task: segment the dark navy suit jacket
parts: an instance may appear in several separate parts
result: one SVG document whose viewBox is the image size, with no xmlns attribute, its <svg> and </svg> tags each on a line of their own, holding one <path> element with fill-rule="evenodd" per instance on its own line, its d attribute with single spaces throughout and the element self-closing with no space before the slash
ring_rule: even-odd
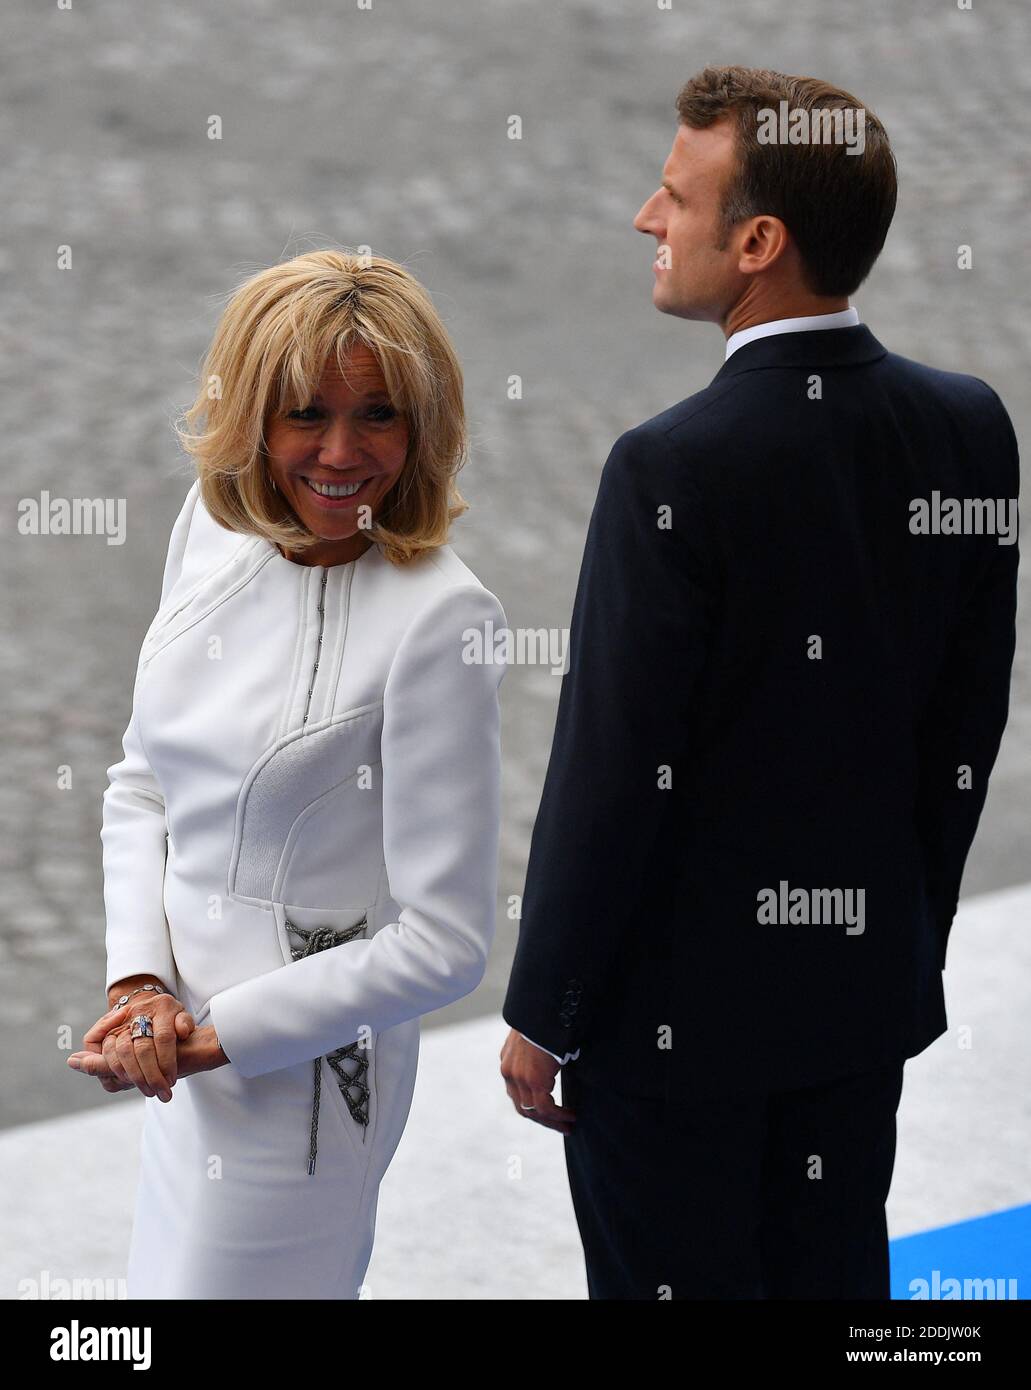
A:
<svg viewBox="0 0 1031 1390">
<path fill-rule="evenodd" d="M 992 534 L 913 534 L 916 499 L 1016 499 L 1019 489 L 1016 438 L 1002 402 L 981 379 L 934 369 L 888 352 L 865 325 L 764 337 L 739 347 L 706 389 L 619 437 L 605 463 L 586 539 L 548 772 L 533 832 L 516 957 L 503 1011 L 509 1024 L 560 1056 L 580 1046 L 580 1074 L 623 1091 L 653 1094 L 807 1086 L 919 1053 L 947 1028 L 941 976 L 964 867 L 1006 720 L 1015 628 L 1017 547 Z M 853 923 L 760 920 L 762 893 L 839 888 Z"/>
</svg>

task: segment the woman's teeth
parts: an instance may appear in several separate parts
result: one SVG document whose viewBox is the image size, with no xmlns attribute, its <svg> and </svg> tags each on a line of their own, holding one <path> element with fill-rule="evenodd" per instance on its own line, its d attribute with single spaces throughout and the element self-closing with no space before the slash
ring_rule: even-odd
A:
<svg viewBox="0 0 1031 1390">
<path fill-rule="evenodd" d="M 367 479 L 353 484 L 339 485 L 330 485 L 316 482 L 310 479 L 303 479 L 311 489 L 320 495 L 333 498 L 346 497 L 354 495 Z"/>
</svg>

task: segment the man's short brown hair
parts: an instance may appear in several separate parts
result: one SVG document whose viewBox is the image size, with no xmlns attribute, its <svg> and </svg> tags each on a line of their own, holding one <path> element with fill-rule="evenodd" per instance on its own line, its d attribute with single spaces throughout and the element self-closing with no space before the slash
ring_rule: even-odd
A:
<svg viewBox="0 0 1031 1390">
<path fill-rule="evenodd" d="M 681 124 L 701 129 L 727 116 L 736 123 L 737 168 L 724 187 L 720 210 L 721 248 L 736 222 L 767 213 L 783 221 L 798 247 L 810 292 L 829 297 L 849 296 L 866 278 L 883 246 L 895 210 L 897 194 L 896 164 L 887 135 L 879 120 L 851 94 L 818 79 L 738 66 L 707 67 L 686 82 L 675 103 Z M 861 154 L 850 153 L 843 143 L 762 143 L 759 137 L 762 110 L 779 111 L 782 100 L 792 110 L 863 110 L 864 144 Z"/>
</svg>

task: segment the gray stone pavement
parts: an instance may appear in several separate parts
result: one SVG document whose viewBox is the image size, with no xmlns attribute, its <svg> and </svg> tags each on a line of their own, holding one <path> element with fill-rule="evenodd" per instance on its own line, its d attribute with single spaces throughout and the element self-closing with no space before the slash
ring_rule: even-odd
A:
<svg viewBox="0 0 1031 1390">
<path fill-rule="evenodd" d="M 566 1179 L 562 1137 L 517 1115 L 498 1075 L 498 1053 L 508 1029 L 496 1014 L 424 1030 L 415 1096 L 407 1128 L 381 1187 L 375 1249 L 366 1280 L 366 1297 L 386 1299 L 582 1299 L 587 1296 L 583 1262 Z M 1026 984 L 1031 967 L 1030 886 L 969 899 L 955 919 L 946 976 L 950 1030 L 907 1065 L 898 1121 L 898 1154 L 888 1206 L 889 1234 L 893 1238 L 1031 1202 L 1031 1180 L 1025 1155 L 1031 1116 L 1031 1027 Z M 0 1135 L 0 1300 L 64 1280 L 109 1280 L 106 1297 L 122 1297 L 144 1104 L 161 1104 L 124 1094 L 86 1112 L 10 1129 Z"/>
<path fill-rule="evenodd" d="M 1020 438 L 1028 437 L 1028 314 L 1021 259 L 1026 240 L 1031 19 L 1023 0 L 960 10 L 937 1 L 721 0 L 664 10 L 636 0 L 376 3 L 371 11 L 313 0 L 143 6 L 124 0 L 45 11 L 18 0 L 6 9 L 0 67 L 3 318 L 0 329 L 5 466 L 0 481 L 4 783 L 0 792 L 0 1015 L 16 1045 L 0 1050 L 0 1126 L 44 1119 L 96 1103 L 63 1068 L 60 1028 L 79 1038 L 103 1007 L 100 799 L 126 723 L 136 654 L 156 603 L 167 533 L 189 482 L 169 422 L 192 397 L 195 374 L 224 297 L 245 274 L 314 245 L 364 243 L 409 265 L 434 294 L 465 366 L 473 453 L 462 486 L 474 509 L 455 529 L 455 548 L 501 598 L 512 626 L 566 627 L 596 481 L 611 443 L 624 430 L 706 384 L 723 360 L 719 330 L 658 316 L 651 305 L 651 252 L 630 221 L 655 186 L 675 131 L 674 97 L 683 80 L 707 61 L 733 61 L 825 75 L 866 99 L 886 123 L 897 151 L 903 195 L 886 250 L 855 304 L 878 336 L 897 352 L 989 379 L 1010 409 Z M 560 680 L 540 667 L 513 667 L 504 684 L 505 802 L 497 945 L 485 985 L 430 1025 L 497 1013 L 517 931 L 501 907 L 520 888 L 548 752 Z M 1014 675 L 1011 719 L 964 889 L 969 894 L 1026 879 L 1031 751 L 1028 645 L 1023 640 Z M 17 503 L 45 488 L 55 496 L 127 498 L 127 542 L 18 534 Z M 955 269 L 959 244 L 974 247 L 974 269 Z M 509 374 L 523 376 L 524 400 L 506 400 Z M 505 139 L 510 114 L 523 116 L 524 139 Z M 210 115 L 222 117 L 222 140 L 206 138 Z M 57 269 L 59 247 L 72 248 L 72 269 Z M 1025 566 L 1020 633 L 1028 629 Z"/>
</svg>

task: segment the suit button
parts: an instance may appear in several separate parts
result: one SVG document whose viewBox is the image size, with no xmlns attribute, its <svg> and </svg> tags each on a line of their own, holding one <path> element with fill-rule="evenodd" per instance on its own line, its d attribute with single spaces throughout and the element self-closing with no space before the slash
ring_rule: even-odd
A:
<svg viewBox="0 0 1031 1390">
<path fill-rule="evenodd" d="M 582 995 L 583 987 L 582 982 L 574 977 L 569 980 L 560 1004 L 560 1021 L 565 1028 L 571 1027 Z"/>
</svg>

